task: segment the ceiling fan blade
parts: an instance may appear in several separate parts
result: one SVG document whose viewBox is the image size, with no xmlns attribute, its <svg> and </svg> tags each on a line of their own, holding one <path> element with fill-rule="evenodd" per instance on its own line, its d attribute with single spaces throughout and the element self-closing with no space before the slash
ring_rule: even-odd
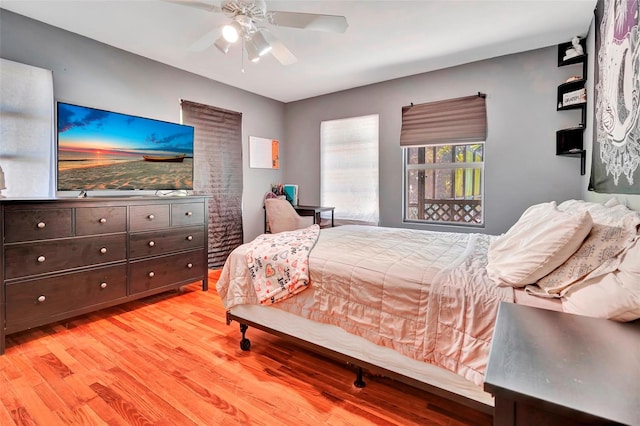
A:
<svg viewBox="0 0 640 426">
<path fill-rule="evenodd" d="M 279 26 L 313 30 L 320 31 L 338 33 L 344 33 L 348 26 L 347 20 L 344 16 L 313 14 L 292 12 L 276 11 L 267 12 L 268 21 L 272 24 Z"/>
<path fill-rule="evenodd" d="M 270 32 L 263 29 L 262 33 L 267 42 L 271 45 L 270 53 L 284 66 L 290 65 L 297 62 L 297 58 L 293 54 L 281 41 Z"/>
<path fill-rule="evenodd" d="M 206 33 L 192 44 L 189 48 L 189 51 L 198 52 L 203 51 L 213 45 L 218 37 L 221 31 L 217 28 Z"/>
<path fill-rule="evenodd" d="M 206 1 L 188 0 L 164 0 L 164 1 L 185 6 L 190 7 L 201 9 L 206 11 L 215 12 L 221 12 L 222 10 L 218 5 L 205 2 Z"/>
</svg>

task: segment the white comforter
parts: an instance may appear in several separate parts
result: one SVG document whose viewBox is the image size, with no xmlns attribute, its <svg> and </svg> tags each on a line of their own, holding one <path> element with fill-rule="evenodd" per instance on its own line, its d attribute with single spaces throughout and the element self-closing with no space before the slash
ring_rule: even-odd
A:
<svg viewBox="0 0 640 426">
<path fill-rule="evenodd" d="M 339 326 L 347 331 L 398 351 L 404 355 L 448 369 L 481 386 L 483 379 L 499 301 L 513 302 L 513 288 L 497 287 L 486 275 L 487 249 L 493 237 L 481 234 L 446 233 L 363 226 L 341 226 L 322 230 L 309 259 L 311 289 L 273 306 L 314 320 Z M 249 276 L 245 258 L 246 244 L 234 251 L 225 264 L 217 288 L 226 308 L 240 304 L 259 304 Z"/>
</svg>

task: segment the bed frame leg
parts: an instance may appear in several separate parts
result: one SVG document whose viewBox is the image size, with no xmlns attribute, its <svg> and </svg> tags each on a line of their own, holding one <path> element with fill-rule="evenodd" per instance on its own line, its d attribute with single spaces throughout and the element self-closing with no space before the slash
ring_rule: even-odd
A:
<svg viewBox="0 0 640 426">
<path fill-rule="evenodd" d="M 240 330 L 242 334 L 242 338 L 240 342 L 240 346 L 241 350 L 245 351 L 249 351 L 251 346 L 251 344 L 250 340 L 245 337 L 245 334 L 248 328 L 247 324 L 240 323 Z"/>
<path fill-rule="evenodd" d="M 366 383 L 364 382 L 363 377 L 362 368 L 360 367 L 358 367 L 357 375 L 356 379 L 353 384 L 357 388 L 362 388 L 366 387 Z"/>
</svg>

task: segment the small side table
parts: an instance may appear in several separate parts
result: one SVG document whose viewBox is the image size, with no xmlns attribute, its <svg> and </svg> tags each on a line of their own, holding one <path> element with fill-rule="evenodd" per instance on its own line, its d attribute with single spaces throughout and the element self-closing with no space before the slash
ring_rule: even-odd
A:
<svg viewBox="0 0 640 426">
<path fill-rule="evenodd" d="M 335 226 L 334 225 L 334 211 L 335 207 L 310 206 L 296 205 L 298 206 L 294 206 L 295 209 L 300 216 L 314 216 L 314 224 L 320 224 L 320 213 L 330 211 L 331 213 L 331 227 Z"/>
<path fill-rule="evenodd" d="M 625 323 L 570 314 L 502 302 L 499 308 L 484 385 L 484 389 L 495 396 L 494 425 L 550 425 L 619 424 L 640 425 L 640 321 Z"/>
</svg>

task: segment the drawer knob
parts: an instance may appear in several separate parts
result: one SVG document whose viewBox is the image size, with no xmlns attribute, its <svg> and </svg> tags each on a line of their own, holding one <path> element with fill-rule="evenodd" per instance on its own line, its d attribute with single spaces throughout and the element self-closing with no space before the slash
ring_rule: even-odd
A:
<svg viewBox="0 0 640 426">
<path fill-rule="evenodd" d="M 187 266 L 187 268 L 191 269 L 193 266 L 193 264 L 192 263 L 188 263 Z"/>
<path fill-rule="evenodd" d="M 37 259 L 38 262 L 41 263 L 45 262 L 46 259 L 45 256 L 39 256 Z"/>
<path fill-rule="evenodd" d="M 193 213 L 191 211 L 187 211 L 185 214 L 187 216 L 192 216 Z"/>
<path fill-rule="evenodd" d="M 40 222 L 37 224 L 37 228 L 41 229 L 45 228 L 46 224 L 44 222 Z"/>
<path fill-rule="evenodd" d="M 193 240 L 193 236 L 192 235 L 188 235 L 190 236 L 186 236 L 188 237 L 186 238 L 188 241 L 192 241 Z"/>
<path fill-rule="evenodd" d="M 103 254 L 107 253 L 107 248 L 103 247 L 100 249 L 100 253 Z"/>
<path fill-rule="evenodd" d="M 37 300 L 39 303 L 40 301 L 40 303 L 45 301 L 46 299 L 47 298 L 43 295 L 40 295 Z"/>
<path fill-rule="evenodd" d="M 148 276 L 151 278 L 155 276 L 155 273 L 152 271 L 148 273 Z"/>
<path fill-rule="evenodd" d="M 107 219 L 105 218 L 100 218 L 99 221 L 99 223 L 103 224 L 107 222 Z"/>
<path fill-rule="evenodd" d="M 100 285 L 101 290 L 102 289 L 105 289 L 107 287 L 107 283 L 106 282 L 102 282 Z"/>
<path fill-rule="evenodd" d="M 153 247 L 155 246 L 155 242 L 153 241 L 149 241 L 148 245 L 149 247 Z"/>
<path fill-rule="evenodd" d="M 150 214 L 147 216 L 149 220 L 152 220 L 156 217 L 152 214 Z"/>
</svg>

